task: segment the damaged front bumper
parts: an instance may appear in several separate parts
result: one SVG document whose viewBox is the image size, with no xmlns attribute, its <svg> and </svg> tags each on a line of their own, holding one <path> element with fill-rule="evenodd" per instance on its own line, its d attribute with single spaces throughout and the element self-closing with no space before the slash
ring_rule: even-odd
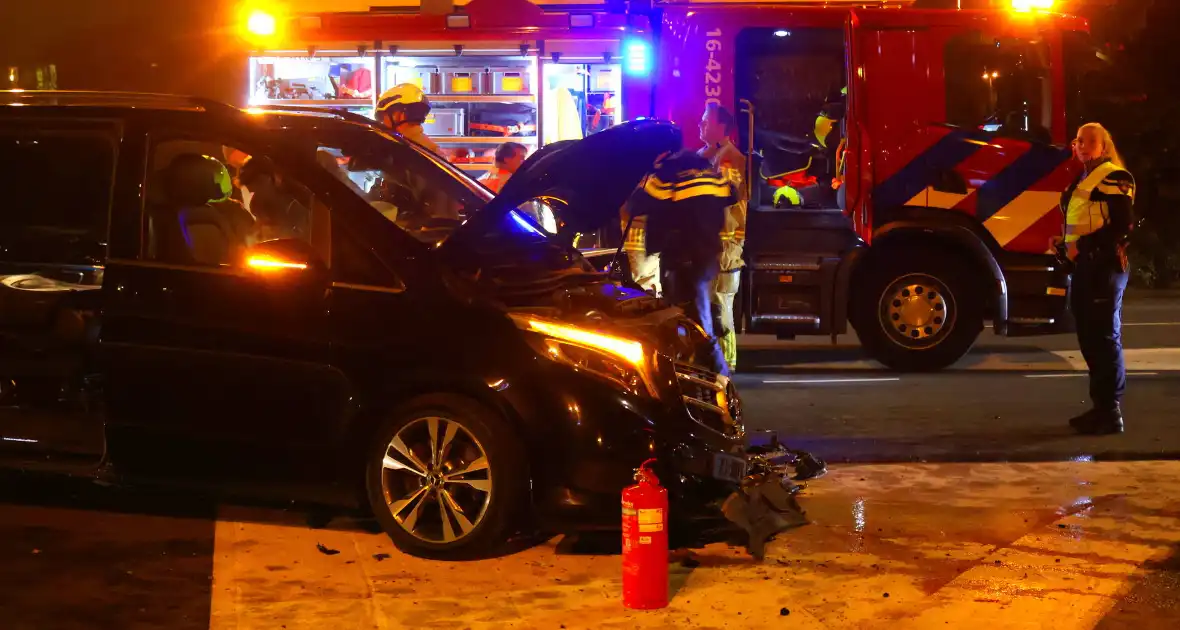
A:
<svg viewBox="0 0 1180 630">
<path fill-rule="evenodd" d="M 813 454 L 785 447 L 774 432 L 759 431 L 751 434 L 743 457 L 714 452 L 708 459 L 709 479 L 726 480 L 730 490 L 724 498 L 709 502 L 709 509 L 672 509 L 672 546 L 694 548 L 721 541 L 745 545 L 753 557 L 761 561 L 764 557 L 766 544 L 779 533 L 808 523 L 805 512 L 798 503 L 797 494 L 804 488 L 798 482 L 814 479 L 826 474 L 826 464 Z M 709 493 L 696 496 L 715 496 L 716 486 L 712 486 Z M 681 492 L 689 488 L 680 486 Z M 683 498 L 691 502 L 690 495 Z M 682 474 L 680 481 L 687 480 Z"/>
</svg>

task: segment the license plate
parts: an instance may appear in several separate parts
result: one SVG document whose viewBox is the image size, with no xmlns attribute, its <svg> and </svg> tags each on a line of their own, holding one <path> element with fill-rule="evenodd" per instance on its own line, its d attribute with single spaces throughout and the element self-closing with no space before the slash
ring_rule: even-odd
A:
<svg viewBox="0 0 1180 630">
<path fill-rule="evenodd" d="M 713 464 L 713 477 L 725 481 L 738 482 L 745 476 L 747 461 L 743 458 L 718 453 L 714 455 Z"/>
</svg>

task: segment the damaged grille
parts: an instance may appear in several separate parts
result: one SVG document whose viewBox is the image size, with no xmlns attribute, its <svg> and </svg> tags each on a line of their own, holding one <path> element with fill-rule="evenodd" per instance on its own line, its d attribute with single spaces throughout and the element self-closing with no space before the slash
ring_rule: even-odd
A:
<svg viewBox="0 0 1180 630">
<path fill-rule="evenodd" d="M 679 388 L 688 413 L 698 423 L 724 435 L 741 438 L 744 434 L 741 402 L 734 385 L 729 378 L 690 365 L 678 363 L 676 369 Z"/>
</svg>

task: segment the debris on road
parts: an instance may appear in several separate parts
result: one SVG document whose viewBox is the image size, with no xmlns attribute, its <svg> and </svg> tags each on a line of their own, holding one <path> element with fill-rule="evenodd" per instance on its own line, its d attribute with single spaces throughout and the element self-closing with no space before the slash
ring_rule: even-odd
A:
<svg viewBox="0 0 1180 630">
<path fill-rule="evenodd" d="M 789 616 L 790 612 L 788 608 L 784 607 L 780 609 L 780 616 Z"/>
<path fill-rule="evenodd" d="M 747 549 L 756 560 L 761 561 L 765 558 L 765 546 L 777 533 L 809 523 L 794 495 L 802 488 L 787 477 L 781 466 L 773 466 L 765 456 L 753 455 L 751 459 L 749 473 L 738 490 L 727 498 L 722 508 L 725 517 L 748 533 Z"/>
<path fill-rule="evenodd" d="M 332 549 L 327 547 L 321 543 L 317 543 L 316 547 L 319 552 L 326 555 L 336 555 L 340 553 L 340 550 Z"/>
<path fill-rule="evenodd" d="M 382 561 L 391 557 L 391 555 L 386 553 L 376 553 L 378 554 L 373 554 L 373 558 L 378 562 Z"/>
</svg>

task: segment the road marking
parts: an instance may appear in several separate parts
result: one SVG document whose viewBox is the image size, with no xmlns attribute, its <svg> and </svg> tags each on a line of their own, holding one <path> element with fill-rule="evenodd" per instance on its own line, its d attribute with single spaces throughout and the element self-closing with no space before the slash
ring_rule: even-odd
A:
<svg viewBox="0 0 1180 630">
<path fill-rule="evenodd" d="M 863 378 L 801 379 L 779 380 L 764 380 L 763 384 L 822 384 L 845 383 L 859 383 L 878 382 L 901 381 L 900 377 L 894 377 L 890 378 Z"/>
<path fill-rule="evenodd" d="M 1025 374 L 1024 378 L 1062 378 L 1085 377 L 1089 376 L 1087 372 L 1075 372 L 1073 373 L 1062 373 L 1040 374 Z M 1159 372 L 1129 372 L 1127 376 L 1158 376 Z"/>
</svg>

